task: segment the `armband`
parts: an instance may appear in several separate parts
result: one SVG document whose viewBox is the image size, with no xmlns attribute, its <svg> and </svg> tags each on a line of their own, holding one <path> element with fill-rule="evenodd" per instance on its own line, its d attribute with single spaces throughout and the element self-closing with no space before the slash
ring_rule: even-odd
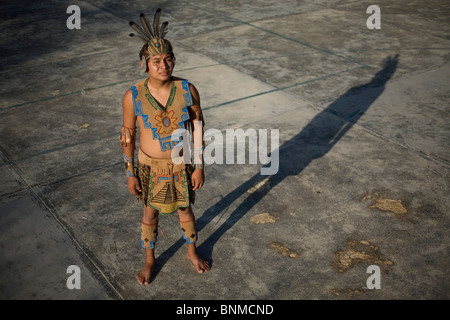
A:
<svg viewBox="0 0 450 320">
<path fill-rule="evenodd" d="M 136 128 L 129 128 L 122 126 L 121 131 L 120 141 L 120 145 L 121 147 L 125 147 L 130 143 L 134 142 L 135 140 L 136 132 Z"/>
<path fill-rule="evenodd" d="M 124 157 L 125 169 L 127 177 L 134 177 L 134 157 L 127 157 L 124 153 Z"/>
</svg>

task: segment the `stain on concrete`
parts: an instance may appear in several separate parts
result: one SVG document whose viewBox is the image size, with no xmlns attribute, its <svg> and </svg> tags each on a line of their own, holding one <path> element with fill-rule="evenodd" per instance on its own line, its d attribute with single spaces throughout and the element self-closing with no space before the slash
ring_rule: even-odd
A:
<svg viewBox="0 0 450 320">
<path fill-rule="evenodd" d="M 90 125 L 89 123 L 88 123 L 84 123 L 79 125 L 79 129 L 86 129 L 91 126 Z"/>
<path fill-rule="evenodd" d="M 342 288 L 336 289 L 334 288 L 330 290 L 332 294 L 336 295 L 334 296 L 349 298 L 347 299 L 352 299 L 364 293 L 365 292 L 361 289 L 347 288 Z"/>
<path fill-rule="evenodd" d="M 373 200 L 371 205 L 369 205 L 369 208 L 374 208 L 378 209 L 382 211 L 387 211 L 392 212 L 396 214 L 405 214 L 407 213 L 407 209 L 403 205 L 401 200 L 390 199 L 386 199 L 380 194 L 376 192 L 371 195 L 372 194 L 365 195 L 362 200 L 365 201 L 369 200 Z"/>
<path fill-rule="evenodd" d="M 265 212 L 256 215 L 250 218 L 250 223 L 257 224 L 275 223 L 275 218 L 267 212 Z"/>
<path fill-rule="evenodd" d="M 344 272 L 352 267 L 356 264 L 363 262 L 365 262 L 378 265 L 382 270 L 387 271 L 386 267 L 389 267 L 393 265 L 393 262 L 386 258 L 379 252 L 379 247 L 365 240 L 354 240 L 352 239 L 347 241 L 347 249 L 335 252 L 334 257 L 334 261 L 333 266 L 340 272 Z"/>
<path fill-rule="evenodd" d="M 253 186 L 246 191 L 250 194 L 252 194 L 261 189 L 261 190 L 265 190 L 265 189 L 270 187 L 270 182 L 268 182 L 270 177 L 270 176 L 266 178 Z"/>
<path fill-rule="evenodd" d="M 296 252 L 288 248 L 279 242 L 272 242 L 269 246 L 270 249 L 274 250 L 279 253 L 290 258 L 297 258 L 299 254 Z"/>
</svg>

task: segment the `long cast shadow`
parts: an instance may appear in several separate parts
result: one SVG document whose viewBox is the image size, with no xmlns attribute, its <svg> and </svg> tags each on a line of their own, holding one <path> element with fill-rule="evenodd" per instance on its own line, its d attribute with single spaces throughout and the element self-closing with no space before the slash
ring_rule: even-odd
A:
<svg viewBox="0 0 450 320">
<path fill-rule="evenodd" d="M 208 209 L 204 213 L 196 222 L 198 231 L 200 231 L 217 216 L 230 206 L 235 200 L 245 194 L 249 195 L 243 201 L 229 216 L 198 248 L 201 255 L 212 263 L 212 254 L 214 246 L 224 233 L 228 230 L 258 203 L 269 191 L 280 183 L 288 176 L 297 175 L 315 159 L 325 156 L 333 147 L 361 117 L 384 90 L 386 83 L 396 71 L 399 59 L 397 55 L 393 57 L 387 57 L 384 61 L 384 67 L 376 73 L 369 83 L 351 88 L 318 114 L 294 137 L 279 147 L 279 170 L 277 174 L 270 176 L 265 183 L 268 187 L 262 187 L 252 194 L 247 194 L 247 190 L 268 177 L 257 174 L 229 193 Z M 175 252 L 186 242 L 181 238 L 158 257 L 157 262 L 158 266 L 155 275 Z"/>
</svg>

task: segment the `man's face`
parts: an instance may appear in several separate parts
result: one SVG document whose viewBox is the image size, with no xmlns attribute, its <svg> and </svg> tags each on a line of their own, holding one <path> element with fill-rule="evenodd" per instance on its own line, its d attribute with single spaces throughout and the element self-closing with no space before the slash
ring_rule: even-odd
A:
<svg viewBox="0 0 450 320">
<path fill-rule="evenodd" d="M 166 80 L 170 79 L 173 71 L 174 65 L 174 59 L 172 54 L 166 53 L 155 55 L 156 56 L 151 56 L 147 62 L 149 70 L 149 77 L 159 80 Z"/>
</svg>

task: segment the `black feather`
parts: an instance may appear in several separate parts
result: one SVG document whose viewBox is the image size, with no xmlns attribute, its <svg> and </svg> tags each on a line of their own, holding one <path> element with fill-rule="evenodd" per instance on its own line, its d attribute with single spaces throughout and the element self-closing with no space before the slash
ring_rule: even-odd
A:
<svg viewBox="0 0 450 320">
<path fill-rule="evenodd" d="M 158 8 L 155 13 L 154 17 L 153 26 L 154 36 L 159 38 L 160 36 L 160 26 L 159 24 L 161 12 L 161 8 Z"/>
<path fill-rule="evenodd" d="M 153 38 L 154 36 L 154 34 L 151 25 L 148 20 L 144 13 L 141 13 L 140 15 L 140 19 L 143 30 L 146 32 L 149 38 Z"/>
<path fill-rule="evenodd" d="M 168 23 L 166 20 L 162 25 L 160 29 L 160 38 L 164 38 L 168 31 Z"/>
<path fill-rule="evenodd" d="M 141 26 L 132 21 L 129 22 L 130 26 L 135 30 L 137 34 L 130 33 L 130 37 L 134 37 L 138 38 L 145 43 L 149 42 L 154 38 L 164 38 L 168 31 L 168 23 L 166 20 L 161 26 L 160 24 L 161 8 L 158 8 L 155 13 L 153 23 L 150 22 L 144 13 L 140 13 L 140 18 Z"/>
<path fill-rule="evenodd" d="M 148 37 L 145 34 L 145 33 L 142 28 L 132 21 L 129 22 L 129 23 L 132 28 L 139 34 L 143 37 L 146 38 Z M 150 40 L 149 38 L 148 41 Z"/>
<path fill-rule="evenodd" d="M 138 38 L 140 40 L 144 43 L 145 43 L 149 42 L 143 37 L 139 35 L 136 35 L 132 33 L 130 33 L 129 36 L 132 37 Z"/>
</svg>

